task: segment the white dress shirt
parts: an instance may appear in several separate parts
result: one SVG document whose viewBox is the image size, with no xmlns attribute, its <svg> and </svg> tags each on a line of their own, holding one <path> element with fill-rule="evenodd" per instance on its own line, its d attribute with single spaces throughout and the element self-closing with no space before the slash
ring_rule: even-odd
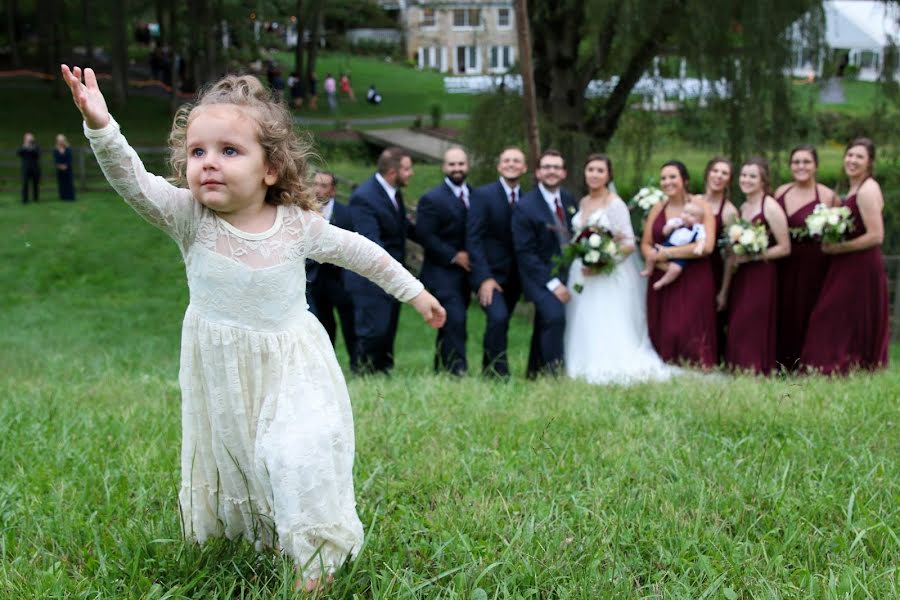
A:
<svg viewBox="0 0 900 600">
<path fill-rule="evenodd" d="M 513 192 L 515 192 L 516 203 L 521 199 L 520 185 L 518 185 L 514 188 L 509 187 L 506 181 L 503 177 L 500 177 L 499 180 L 505 192 L 506 196 L 507 202 L 510 202 L 510 197 Z"/>
<path fill-rule="evenodd" d="M 463 201 L 466 207 L 469 208 L 469 190 L 467 184 L 463 182 L 462 186 L 457 186 L 449 177 L 445 177 L 444 181 L 448 186 L 451 190 L 453 194 L 456 198 L 459 198 L 461 193 L 463 194 Z"/>
<path fill-rule="evenodd" d="M 375 177 L 376 181 L 381 185 L 388 195 L 392 203 L 395 210 L 399 210 L 399 206 L 396 199 L 397 189 L 389 184 L 382 176 L 380 173 L 376 172 Z"/>
<path fill-rule="evenodd" d="M 560 200 L 560 207 L 562 205 L 559 187 L 555 192 L 551 192 L 541 183 L 539 183 L 539 190 L 548 206 L 551 213 L 556 220 L 556 199 Z M 562 283 L 559 278 L 554 277 L 554 278 L 547 282 L 546 286 L 549 291 L 554 292 Z M 561 224 L 565 226 L 565 223 Z"/>
</svg>

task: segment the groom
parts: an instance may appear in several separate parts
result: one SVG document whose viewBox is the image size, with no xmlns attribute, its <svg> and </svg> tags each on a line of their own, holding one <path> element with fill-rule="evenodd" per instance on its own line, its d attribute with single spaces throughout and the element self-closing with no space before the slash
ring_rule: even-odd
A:
<svg viewBox="0 0 900 600">
<path fill-rule="evenodd" d="M 565 327 L 565 304 L 570 300 L 570 293 L 565 284 L 566 272 L 554 273 L 553 262 L 571 238 L 571 218 L 575 211 L 574 197 L 560 186 L 567 176 L 563 157 L 558 151 L 547 149 L 541 155 L 536 173 L 539 185 L 523 196 L 512 214 L 512 236 L 525 297 L 535 305 L 535 318 L 526 376 L 533 378 L 543 370 L 551 374 L 559 374 L 563 361 L 563 339 Z"/>
</svg>

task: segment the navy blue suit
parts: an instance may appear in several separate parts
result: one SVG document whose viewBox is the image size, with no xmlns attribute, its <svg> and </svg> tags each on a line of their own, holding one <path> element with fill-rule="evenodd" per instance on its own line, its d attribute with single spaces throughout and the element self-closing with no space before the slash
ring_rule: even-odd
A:
<svg viewBox="0 0 900 600">
<path fill-rule="evenodd" d="M 467 271 L 451 262 L 459 251 L 465 251 L 467 208 L 463 201 L 443 182 L 422 196 L 417 206 L 416 234 L 425 251 L 420 277 L 422 282 L 444 307 L 447 313 L 446 323 L 437 333 L 435 356 L 435 370 L 446 370 L 459 376 L 467 371 L 466 350 L 466 316 L 471 294 Z"/>
<path fill-rule="evenodd" d="M 485 374 L 509 375 L 507 345 L 509 322 L 521 294 L 521 285 L 513 243 L 511 224 L 513 208 L 502 184 L 498 181 L 478 187 L 472 193 L 467 223 L 466 248 L 469 254 L 471 269 L 470 279 L 473 290 L 477 291 L 485 280 L 492 278 L 503 288 L 503 292 L 495 291 L 491 303 L 485 307 L 486 324 L 484 336 L 482 369 Z"/>
<path fill-rule="evenodd" d="M 354 296 L 354 322 L 356 337 L 357 372 L 388 372 L 393 366 L 394 341 L 396 334 L 399 315 L 399 302 L 368 279 L 348 271 L 345 276 L 347 290 Z M 353 228 L 358 233 L 380 245 L 395 259 L 404 264 L 406 237 L 414 237 L 413 227 L 407 218 L 401 194 L 398 189 L 397 200 L 398 208 L 394 208 L 389 195 L 373 175 L 359 185 L 350 196 L 349 206 Z"/>
<path fill-rule="evenodd" d="M 346 290 L 345 281 L 345 270 L 333 264 L 322 264 L 308 259 L 306 263 L 307 283 L 306 296 L 310 311 L 317 317 L 327 332 L 334 346 L 336 338 L 336 323 L 333 311 L 337 311 L 341 324 L 341 330 L 350 359 L 351 369 L 356 370 L 356 336 L 354 328 L 354 311 L 352 297 Z M 330 224 L 343 229 L 353 231 L 353 226 L 349 207 L 334 201 Z"/>
<path fill-rule="evenodd" d="M 561 188 L 559 192 L 565 219 L 565 226 L 561 231 L 554 216 L 539 189 L 535 188 L 523 196 L 513 212 L 512 223 L 513 240 L 525 297 L 535 305 L 535 319 L 528 364 L 527 376 L 532 377 L 544 369 L 554 373 L 561 367 L 563 359 L 563 339 L 565 327 L 565 307 L 545 285 L 557 276 L 565 285 L 567 272 L 553 273 L 553 258 L 561 254 L 561 238 L 568 240 L 571 235 L 571 218 L 575 211 L 574 198 Z"/>
</svg>

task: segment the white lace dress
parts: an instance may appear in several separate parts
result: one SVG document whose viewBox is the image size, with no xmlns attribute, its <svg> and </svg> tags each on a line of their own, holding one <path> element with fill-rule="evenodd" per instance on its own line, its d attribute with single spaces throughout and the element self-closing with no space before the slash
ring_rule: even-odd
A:
<svg viewBox="0 0 900 600">
<path fill-rule="evenodd" d="M 186 537 L 202 542 L 211 536 L 246 537 L 260 547 L 278 546 L 313 576 L 332 571 L 361 547 L 364 533 L 356 512 L 353 483 L 354 435 L 351 408 L 345 381 L 326 331 L 307 309 L 305 298 L 305 259 L 334 263 L 367 276 L 401 301 L 408 301 L 424 288 L 380 247 L 357 234 L 331 226 L 317 214 L 292 206 L 279 206 L 273 226 L 266 232 L 251 234 L 236 229 L 194 200 L 189 190 L 174 187 L 161 177 L 149 175 L 113 120 L 104 130 L 84 129 L 100 165 L 113 187 L 141 216 L 170 235 L 182 250 L 191 298 L 183 322 L 180 376 L 182 395 L 182 436 L 180 504 Z"/>
<path fill-rule="evenodd" d="M 640 276 L 640 261 L 634 253 L 618 264 L 612 274 L 584 276 L 580 259 L 574 261 L 570 268 L 568 286 L 573 296 L 566 306 L 566 327 L 564 339 L 565 366 L 568 376 L 597 384 L 628 384 L 667 379 L 679 370 L 666 365 L 656 353 L 649 339 L 646 317 L 646 280 Z M 577 231 L 589 224 L 597 224 L 623 236 L 626 243 L 634 243 L 634 234 L 627 206 L 620 198 L 614 198 L 606 208 L 595 211 L 586 217 L 579 211 L 573 216 L 573 228 Z M 580 294 L 574 290 L 577 284 L 584 286 Z"/>
</svg>

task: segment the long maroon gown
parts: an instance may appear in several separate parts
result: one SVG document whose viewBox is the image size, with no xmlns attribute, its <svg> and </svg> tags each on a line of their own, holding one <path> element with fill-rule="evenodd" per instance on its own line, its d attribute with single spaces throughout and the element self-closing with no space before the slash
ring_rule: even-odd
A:
<svg viewBox="0 0 900 600">
<path fill-rule="evenodd" d="M 728 299 L 728 334 L 724 358 L 727 365 L 732 368 L 753 371 L 758 374 L 768 374 L 776 366 L 777 288 L 777 267 L 775 263 L 763 260 L 757 260 L 741 264 L 733 274 Z M 771 232 L 764 214 L 765 199 L 760 211 L 751 221 L 756 224 L 763 223 L 772 241 Z"/>
<path fill-rule="evenodd" d="M 879 369 L 888 365 L 889 325 L 889 303 L 886 270 L 880 246 L 875 246 L 862 251 L 833 255 L 817 302 L 810 317 L 806 338 L 801 354 L 801 363 L 825 374 L 846 373 L 852 368 Z M 847 239 L 853 239 L 863 234 L 865 230 L 857 202 L 856 193 L 843 202 L 850 210 L 855 227 Z"/>
<path fill-rule="evenodd" d="M 723 219 L 722 214 L 727 200 L 723 197 L 718 211 L 715 216 L 715 237 L 717 245 L 710 257 L 711 265 L 713 270 L 714 282 L 716 293 L 720 290 L 723 282 L 724 272 L 724 259 L 718 245 L 718 240 L 722 237 L 723 223 Z M 722 360 L 725 346 L 727 323 L 727 311 L 717 312 L 717 359 L 719 363 Z"/>
<path fill-rule="evenodd" d="M 706 368 L 714 366 L 717 360 L 715 294 L 712 266 L 709 256 L 688 260 L 679 278 L 657 291 L 651 286 L 665 273 L 658 269 L 651 275 L 647 298 L 647 316 L 649 333 L 652 343 L 660 357 L 667 362 L 688 364 Z M 652 224 L 652 238 L 654 243 L 662 244 L 667 240 L 663 232 L 666 219 L 664 208 Z"/>
<path fill-rule="evenodd" d="M 792 370 L 798 367 L 810 317 L 817 301 L 829 266 L 829 256 L 821 252 L 821 242 L 807 237 L 792 238 L 791 254 L 778 262 L 778 315 L 776 360 L 781 367 Z M 788 228 L 805 228 L 805 221 L 820 201 L 817 186 L 814 200 L 787 216 Z M 776 199 L 787 215 L 786 197 L 792 186 Z"/>
</svg>

